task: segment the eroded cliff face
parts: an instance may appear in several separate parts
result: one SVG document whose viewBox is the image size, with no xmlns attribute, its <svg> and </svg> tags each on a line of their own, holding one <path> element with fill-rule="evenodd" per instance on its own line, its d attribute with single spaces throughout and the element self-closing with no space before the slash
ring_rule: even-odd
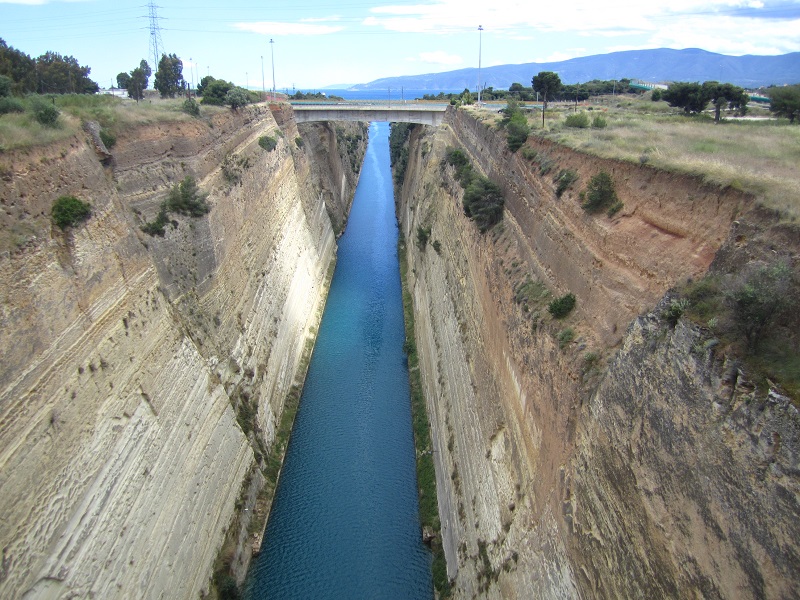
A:
<svg viewBox="0 0 800 600">
<path fill-rule="evenodd" d="M 409 141 L 409 162 L 397 207 L 407 244 L 416 319 L 417 346 L 433 432 L 442 535 L 455 597 L 531 598 L 790 597 L 798 595 L 799 425 L 797 410 L 785 397 L 756 390 L 734 362 L 716 353 L 707 333 L 683 319 L 674 327 L 662 317 L 669 287 L 706 272 L 713 260 L 738 253 L 779 251 L 797 272 L 797 233 L 766 243 L 767 233 L 742 230 L 759 219 L 748 198 L 736 192 L 704 186 L 699 180 L 581 154 L 540 140 L 528 140 L 537 153 L 533 161 L 508 152 L 503 134 L 461 109 L 437 130 L 414 128 Z M 476 169 L 503 187 L 506 202 L 503 222 L 484 235 L 463 215 L 462 191 L 444 157 L 448 146 L 464 149 Z M 613 218 L 589 215 L 581 207 L 577 191 L 600 169 L 611 173 L 624 208 Z M 572 291 L 577 299 L 576 311 L 564 322 L 547 316 L 547 291 L 556 296 Z M 557 198 L 553 176 L 561 169 L 575 169 L 580 183 Z M 418 227 L 431 228 L 428 245 L 416 243 Z"/>
<path fill-rule="evenodd" d="M 112 166 L 103 166 L 88 141 L 78 137 L 57 146 L 5 156 L 0 195 L 5 210 L 0 275 L 3 313 L 0 337 L 0 544 L 3 548 L 0 595 L 6 597 L 196 598 L 208 592 L 212 566 L 236 511 L 237 497 L 251 503 L 262 479 L 256 466 L 271 443 L 288 392 L 303 376 L 297 370 L 321 312 L 329 267 L 335 256 L 335 237 L 329 213 L 343 221 L 351 201 L 360 161 L 320 155 L 312 145 L 297 145 L 298 131 L 287 108 L 256 106 L 235 113 L 221 112 L 208 119 L 145 125 L 118 138 Z M 211 213 L 198 219 L 171 215 L 164 237 L 146 236 L 139 227 L 154 217 L 169 188 L 190 174 L 208 196 Z M 92 203 L 92 219 L 66 233 L 49 226 L 49 211 L 54 199 L 69 193 Z M 278 147 L 269 153 L 256 143 L 263 134 L 277 137 Z M 354 124 L 345 134 L 364 137 L 362 127 Z M 365 138 L 352 151 L 363 154 Z"/>
</svg>

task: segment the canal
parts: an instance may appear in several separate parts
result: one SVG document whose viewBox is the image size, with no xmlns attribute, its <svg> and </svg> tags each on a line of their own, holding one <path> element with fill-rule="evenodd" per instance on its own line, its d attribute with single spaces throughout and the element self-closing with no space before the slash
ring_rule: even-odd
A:
<svg viewBox="0 0 800 600">
<path fill-rule="evenodd" d="M 432 599 L 430 553 L 421 541 L 407 367 L 403 350 L 404 336 L 403 313 L 397 251 L 398 227 L 395 218 L 387 123 L 373 123 L 370 127 L 370 139 L 347 227 L 339 242 L 337 264 L 266 531 L 261 553 L 253 562 L 245 588 L 245 597 L 254 600 L 266 598 Z"/>
</svg>

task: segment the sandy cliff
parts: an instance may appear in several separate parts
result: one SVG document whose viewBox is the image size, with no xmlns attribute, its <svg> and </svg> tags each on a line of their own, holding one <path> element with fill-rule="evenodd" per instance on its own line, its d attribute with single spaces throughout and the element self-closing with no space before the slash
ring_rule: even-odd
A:
<svg viewBox="0 0 800 600">
<path fill-rule="evenodd" d="M 784 234 L 780 243 L 765 243 L 769 227 L 742 230 L 760 219 L 747 196 L 646 167 L 594 158 L 539 140 L 531 140 L 535 161 L 508 152 L 504 135 L 459 110 L 439 130 L 416 128 L 410 136 L 408 166 L 397 209 L 407 240 L 411 290 L 415 303 L 417 345 L 433 431 L 442 535 L 455 597 L 551 598 L 794 597 L 799 592 L 798 461 L 800 422 L 796 408 L 785 398 L 755 388 L 733 362 L 716 353 L 707 336 L 683 318 L 674 328 L 661 317 L 671 286 L 706 273 L 716 256 L 778 249 L 797 270 L 797 236 Z M 448 146 L 464 149 L 475 168 L 503 187 L 506 203 L 503 223 L 482 236 L 462 212 L 462 190 L 451 167 L 441 164 Z M 578 192 L 600 169 L 611 173 L 624 208 L 613 218 L 589 215 L 580 206 Z M 572 291 L 577 299 L 576 311 L 564 322 L 547 316 L 547 292 L 556 296 Z M 574 169 L 580 182 L 557 198 L 553 177 L 560 169 Z M 426 247 L 414 242 L 419 226 L 432 230 Z"/>
<path fill-rule="evenodd" d="M 208 119 L 144 125 L 119 137 L 112 166 L 103 166 L 88 141 L 78 137 L 57 146 L 2 156 L 3 255 L 0 261 L 2 324 L 0 331 L 0 537 L 0 596 L 7 598 L 115 597 L 124 598 L 196 598 L 209 590 L 212 565 L 234 516 L 243 483 L 251 485 L 254 463 L 269 444 L 324 298 L 326 275 L 335 254 L 335 236 L 329 213 L 344 221 L 360 166 L 347 156 L 321 156 L 312 145 L 297 145 L 299 132 L 285 109 L 256 106 L 234 113 L 219 113 Z M 172 215 L 164 237 L 145 236 L 139 226 L 154 217 L 169 188 L 190 174 L 208 196 L 211 212 L 199 219 Z M 54 198 L 69 193 L 92 203 L 92 219 L 67 233 L 49 225 L 49 210 Z M 263 134 L 277 137 L 278 147 L 269 153 L 256 143 Z M 345 134 L 357 137 L 363 130 L 354 124 Z M 363 154 L 364 139 L 352 151 Z M 326 129 L 334 145 L 337 131 Z"/>
</svg>

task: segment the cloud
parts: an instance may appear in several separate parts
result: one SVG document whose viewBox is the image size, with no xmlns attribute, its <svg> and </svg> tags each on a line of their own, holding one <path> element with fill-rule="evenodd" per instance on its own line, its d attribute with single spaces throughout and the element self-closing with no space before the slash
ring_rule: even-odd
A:
<svg viewBox="0 0 800 600">
<path fill-rule="evenodd" d="M 729 54 L 784 52 L 800 50 L 797 22 L 800 17 L 800 2 L 793 0 L 699 0 L 672 0 L 668 3 L 654 3 L 637 0 L 617 0 L 611 4 L 588 0 L 571 0 L 568 13 L 559 3 L 532 3 L 525 0 L 494 0 L 490 5 L 465 2 L 461 0 L 434 0 L 429 4 L 389 5 L 371 8 L 369 16 L 361 22 L 364 26 L 405 33 L 447 34 L 476 32 L 479 24 L 483 26 L 485 36 L 500 35 L 508 39 L 524 38 L 543 33 L 563 33 L 599 38 L 619 38 L 625 36 L 650 36 L 655 44 L 672 47 L 701 47 L 711 49 L 704 40 L 712 40 L 718 52 L 722 47 Z"/>
<path fill-rule="evenodd" d="M 414 62 L 421 62 L 430 64 L 450 66 L 460 65 L 464 62 L 461 56 L 449 54 L 443 51 L 434 51 L 430 52 L 422 52 L 416 57 L 409 58 L 408 60 Z"/>
<path fill-rule="evenodd" d="M 294 23 L 284 22 L 265 22 L 255 22 L 235 23 L 234 27 L 242 31 L 247 31 L 258 34 L 275 36 L 284 35 L 316 36 L 321 35 L 325 35 L 339 32 L 345 29 L 344 26 L 320 25 L 307 22 Z"/>
</svg>

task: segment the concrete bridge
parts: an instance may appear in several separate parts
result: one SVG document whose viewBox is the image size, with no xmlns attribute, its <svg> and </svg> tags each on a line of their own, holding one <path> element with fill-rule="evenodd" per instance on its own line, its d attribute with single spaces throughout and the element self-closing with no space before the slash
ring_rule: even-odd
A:
<svg viewBox="0 0 800 600">
<path fill-rule="evenodd" d="M 442 123 L 448 104 L 431 104 L 392 102 L 360 102 L 298 103 L 292 102 L 296 122 L 327 121 L 397 122 L 414 123 L 437 126 Z"/>
</svg>

